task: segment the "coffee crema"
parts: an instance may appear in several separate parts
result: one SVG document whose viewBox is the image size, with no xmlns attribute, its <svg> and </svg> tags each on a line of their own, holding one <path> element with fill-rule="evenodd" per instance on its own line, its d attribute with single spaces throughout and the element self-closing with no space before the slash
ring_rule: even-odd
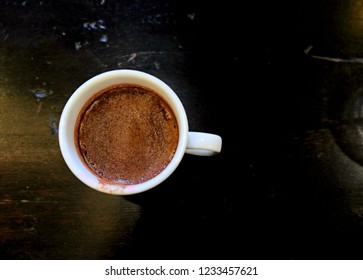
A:
<svg viewBox="0 0 363 280">
<path fill-rule="evenodd" d="M 170 106 L 153 90 L 133 84 L 120 84 L 102 90 L 89 100 L 82 109 L 78 117 L 75 132 L 75 139 L 78 152 L 82 157 L 87 167 L 104 183 L 127 185 L 142 183 L 154 177 L 164 170 L 172 159 L 177 148 L 179 137 L 179 131 L 176 118 Z"/>
</svg>

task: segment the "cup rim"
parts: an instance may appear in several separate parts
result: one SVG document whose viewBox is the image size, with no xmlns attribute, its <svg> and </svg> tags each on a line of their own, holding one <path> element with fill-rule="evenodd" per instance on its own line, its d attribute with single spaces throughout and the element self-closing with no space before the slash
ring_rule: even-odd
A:
<svg viewBox="0 0 363 280">
<path fill-rule="evenodd" d="M 163 81 L 155 76 L 145 72 L 137 70 L 125 69 L 116 69 L 107 71 L 96 75 L 87 80 L 78 87 L 71 95 L 67 101 L 62 111 L 59 122 L 58 137 L 59 144 L 62 156 L 71 172 L 82 182 L 89 187 L 104 193 L 116 195 L 129 195 L 143 192 L 152 188 L 158 185 L 167 179 L 175 170 L 184 156 L 187 145 L 188 133 L 188 121 L 186 113 L 181 101 L 175 92 Z M 126 79 L 134 81 L 139 81 L 143 86 L 148 86 L 159 93 L 169 104 L 173 110 L 177 118 L 179 129 L 179 140 L 177 149 L 171 161 L 163 171 L 149 180 L 138 184 L 130 185 L 111 184 L 104 182 L 88 169 L 78 155 L 74 139 L 74 131 L 76 122 L 79 112 L 86 101 L 105 87 L 120 84 L 120 82 L 114 82 L 122 80 L 126 83 Z M 146 80 L 145 84 L 141 82 Z"/>
</svg>

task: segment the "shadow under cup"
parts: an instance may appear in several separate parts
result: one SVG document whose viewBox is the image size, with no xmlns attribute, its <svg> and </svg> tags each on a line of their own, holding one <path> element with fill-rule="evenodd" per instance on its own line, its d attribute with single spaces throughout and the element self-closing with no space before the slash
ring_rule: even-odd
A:
<svg viewBox="0 0 363 280">
<path fill-rule="evenodd" d="M 185 110 L 180 100 L 171 88 L 162 81 L 152 75 L 142 72 L 134 70 L 112 70 L 98 75 L 85 82 L 73 93 L 67 102 L 62 112 L 59 125 L 59 143 L 62 155 L 66 163 L 70 169 L 78 179 L 88 186 L 94 189 L 105 193 L 117 195 L 127 195 L 139 193 L 155 187 L 169 177 L 178 166 L 185 153 L 188 139 L 188 123 Z M 157 93 L 169 106 L 174 113 L 178 124 L 179 136 L 178 144 L 176 150 L 172 159 L 165 169 L 153 178 L 141 183 L 130 185 L 113 183 L 109 183 L 94 174 L 85 163 L 76 146 L 75 132 L 77 125 L 77 120 L 85 104 L 97 94 L 105 89 L 120 84 L 132 84 L 151 89 Z"/>
</svg>

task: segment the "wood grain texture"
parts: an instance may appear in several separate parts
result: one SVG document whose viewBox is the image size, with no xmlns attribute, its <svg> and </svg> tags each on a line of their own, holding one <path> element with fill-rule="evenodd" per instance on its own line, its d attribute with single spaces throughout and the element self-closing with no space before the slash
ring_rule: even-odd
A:
<svg viewBox="0 0 363 280">
<path fill-rule="evenodd" d="M 205 6 L 194 1 L 76 1 L 2 1 L 0 11 L 0 259 L 336 259 L 360 259 L 363 248 L 363 216 L 362 95 L 363 70 L 361 62 L 363 42 L 359 1 L 352 0 L 343 5 L 338 1 L 263 1 L 242 3 L 237 9 L 235 2 Z M 86 187 L 70 172 L 59 151 L 57 128 L 62 109 L 73 91 L 88 78 L 107 70 L 122 68 L 142 70 L 161 78 L 175 90 L 186 107 L 190 130 L 217 133 L 223 137 L 222 153 L 213 157 L 201 157 L 186 155 L 173 175 L 155 189 L 130 197 L 110 196 Z"/>
</svg>

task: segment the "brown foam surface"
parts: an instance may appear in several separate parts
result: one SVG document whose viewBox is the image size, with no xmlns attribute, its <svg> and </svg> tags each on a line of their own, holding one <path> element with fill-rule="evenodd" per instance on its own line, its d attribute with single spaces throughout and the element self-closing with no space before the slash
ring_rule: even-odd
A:
<svg viewBox="0 0 363 280">
<path fill-rule="evenodd" d="M 178 128 L 176 119 L 168 105 L 157 95 L 147 89 L 130 85 L 125 85 L 110 89 L 101 94 L 84 109 L 79 122 L 79 128 L 76 134 L 79 150 L 90 169 L 106 182 L 125 184 L 136 184 L 147 180 L 159 174 L 168 164 L 174 155 L 178 142 Z"/>
</svg>

